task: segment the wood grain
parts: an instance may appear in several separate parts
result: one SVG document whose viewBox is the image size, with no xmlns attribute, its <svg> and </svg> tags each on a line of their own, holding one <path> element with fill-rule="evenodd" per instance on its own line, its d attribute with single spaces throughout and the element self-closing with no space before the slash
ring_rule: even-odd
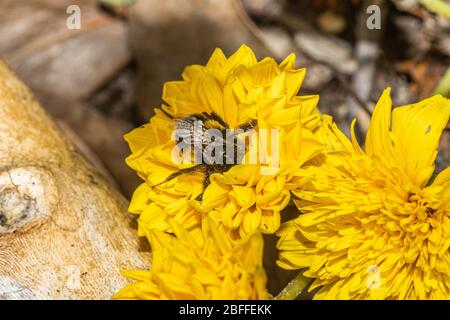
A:
<svg viewBox="0 0 450 320">
<path fill-rule="evenodd" d="M 141 248 L 133 225 L 134 221 L 127 212 L 127 201 L 97 173 L 68 141 L 34 98 L 31 93 L 4 63 L 0 61 L 0 270 L 0 298 L 81 299 L 108 299 L 127 282 L 119 273 L 120 268 L 148 268 L 148 254 Z"/>
</svg>

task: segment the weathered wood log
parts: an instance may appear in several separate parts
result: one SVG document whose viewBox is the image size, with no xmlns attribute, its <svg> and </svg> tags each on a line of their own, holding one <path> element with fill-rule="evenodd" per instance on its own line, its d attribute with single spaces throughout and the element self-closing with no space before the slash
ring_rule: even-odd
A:
<svg viewBox="0 0 450 320">
<path fill-rule="evenodd" d="M 119 273 L 120 268 L 147 268 L 147 254 L 140 244 L 133 227 L 133 221 L 127 212 L 127 202 L 117 191 L 106 182 L 66 139 L 57 126 L 42 109 L 31 93 L 4 63 L 0 61 L 0 289 L 0 298 L 83 299 L 107 299 L 127 282 Z"/>
</svg>

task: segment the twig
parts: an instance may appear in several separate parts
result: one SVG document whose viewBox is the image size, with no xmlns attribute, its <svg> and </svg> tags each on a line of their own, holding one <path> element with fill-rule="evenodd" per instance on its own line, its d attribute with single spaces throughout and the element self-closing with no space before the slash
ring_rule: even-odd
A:
<svg viewBox="0 0 450 320">
<path fill-rule="evenodd" d="M 315 58 L 305 54 L 309 59 L 315 63 L 324 65 L 325 66 L 329 68 L 334 74 L 336 78 L 339 82 L 345 91 L 347 91 L 359 106 L 360 106 L 370 117 L 372 113 L 371 111 L 366 104 L 356 92 L 342 73 L 329 63 L 317 60 Z"/>
<path fill-rule="evenodd" d="M 373 82 L 376 71 L 376 65 L 380 54 L 379 43 L 382 34 L 381 30 L 368 30 L 366 23 L 367 17 L 366 8 L 372 4 L 376 4 L 382 7 L 381 11 L 385 18 L 387 9 L 385 5 L 384 1 L 365 0 L 362 4 L 357 23 L 356 30 L 357 28 L 356 38 L 355 55 L 359 65 L 357 70 L 352 78 L 351 86 L 361 99 L 364 106 L 369 101 L 373 86 Z M 360 127 L 359 134 L 368 130 L 368 119 L 358 115 L 358 109 L 354 99 L 348 99 L 347 104 L 348 108 L 348 112 L 344 120 L 343 126 L 346 128 L 348 135 L 351 121 L 355 118 L 358 118 L 358 123 Z M 360 106 L 362 104 L 356 100 Z"/>
<path fill-rule="evenodd" d="M 448 68 L 446 72 L 440 81 L 434 92 L 436 94 L 442 94 L 443 96 L 450 97 L 450 68 Z"/>
<path fill-rule="evenodd" d="M 347 91 L 363 110 L 364 110 L 370 117 L 372 113 L 371 111 L 368 107 L 367 105 L 356 92 L 346 79 L 344 75 L 330 65 L 326 65 L 329 67 L 335 72 L 336 78 L 341 84 L 343 88 Z"/>
<path fill-rule="evenodd" d="M 256 41 L 258 41 L 263 48 L 272 56 L 277 56 L 273 49 L 269 46 L 267 44 L 263 34 L 261 30 L 252 19 L 248 16 L 242 3 L 240 0 L 232 0 L 231 3 L 240 21 L 246 26 L 248 31 L 254 36 Z"/>
<path fill-rule="evenodd" d="M 107 0 L 102 0 L 98 3 L 98 7 L 104 12 L 112 17 L 119 19 L 122 21 L 128 22 L 129 20 L 130 12 L 130 8 L 132 4 L 134 4 L 135 0 L 111 0 L 113 1 Z"/>
<path fill-rule="evenodd" d="M 91 18 L 84 22 L 82 29 L 78 30 L 70 30 L 65 28 L 60 31 L 41 37 L 36 40 L 32 41 L 28 43 L 17 51 L 9 62 L 13 67 L 18 68 L 20 63 L 24 61 L 30 56 L 34 54 L 44 50 L 54 45 L 55 44 L 80 35 L 86 32 L 89 32 L 96 29 L 108 26 L 111 22 L 113 21 L 106 16 L 97 14 Z"/>
<path fill-rule="evenodd" d="M 325 61 L 321 61 L 310 55 L 309 55 L 296 45 L 294 40 L 294 43 L 298 51 L 303 53 L 306 57 L 316 64 L 320 64 L 325 66 L 332 70 L 335 75 L 337 80 L 341 83 L 342 87 L 347 91 L 362 109 L 370 116 L 371 112 L 364 101 L 360 97 L 348 82 L 343 73 L 338 70 L 332 65 Z M 295 31 L 302 30 L 315 33 L 317 32 L 314 28 L 304 21 L 299 19 L 293 15 L 285 12 L 279 14 L 274 16 L 275 20 L 289 29 L 292 37 Z"/>
<path fill-rule="evenodd" d="M 443 96 L 450 97 L 450 66 L 440 81 L 437 87 L 434 92 L 436 94 L 442 94 Z M 450 132 L 450 128 L 448 125 L 444 130 L 444 132 Z"/>
<path fill-rule="evenodd" d="M 316 30 L 309 24 L 303 20 L 298 18 L 294 15 L 290 13 L 283 11 L 282 11 L 278 14 L 273 16 L 276 22 L 294 31 L 297 31 L 301 30 L 311 32 L 316 32 Z"/>
</svg>

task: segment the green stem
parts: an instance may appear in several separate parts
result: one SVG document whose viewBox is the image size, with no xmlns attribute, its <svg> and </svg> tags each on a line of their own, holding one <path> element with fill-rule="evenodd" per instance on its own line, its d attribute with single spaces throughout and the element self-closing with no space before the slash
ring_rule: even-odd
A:
<svg viewBox="0 0 450 320">
<path fill-rule="evenodd" d="M 289 282 L 286 286 L 274 299 L 277 300 L 293 300 L 297 298 L 302 292 L 310 283 L 312 279 L 303 276 L 303 272 L 301 271 L 294 279 Z"/>
<path fill-rule="evenodd" d="M 448 69 L 443 77 L 440 81 L 434 93 L 437 94 L 442 94 L 443 96 L 450 97 L 450 68 L 448 68 Z"/>
<path fill-rule="evenodd" d="M 101 2 L 108 5 L 119 6 L 125 6 L 133 4 L 133 2 L 136 0 L 100 0 L 100 2 Z"/>
<path fill-rule="evenodd" d="M 419 0 L 420 3 L 429 10 L 433 12 L 441 15 L 446 17 L 450 19 L 450 5 L 447 3 L 441 0 Z"/>
</svg>

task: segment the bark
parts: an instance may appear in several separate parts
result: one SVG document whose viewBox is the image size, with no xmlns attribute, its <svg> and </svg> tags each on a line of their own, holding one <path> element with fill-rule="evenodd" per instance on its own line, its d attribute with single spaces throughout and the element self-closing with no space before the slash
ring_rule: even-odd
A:
<svg viewBox="0 0 450 320">
<path fill-rule="evenodd" d="M 0 298 L 12 299 L 19 298 L 62 299 L 108 299 L 127 282 L 119 273 L 120 268 L 146 268 L 147 251 L 141 247 L 133 227 L 134 221 L 127 212 L 127 202 L 79 153 L 67 140 L 55 124 L 42 109 L 31 93 L 4 63 L 0 61 L 0 289 Z"/>
</svg>

